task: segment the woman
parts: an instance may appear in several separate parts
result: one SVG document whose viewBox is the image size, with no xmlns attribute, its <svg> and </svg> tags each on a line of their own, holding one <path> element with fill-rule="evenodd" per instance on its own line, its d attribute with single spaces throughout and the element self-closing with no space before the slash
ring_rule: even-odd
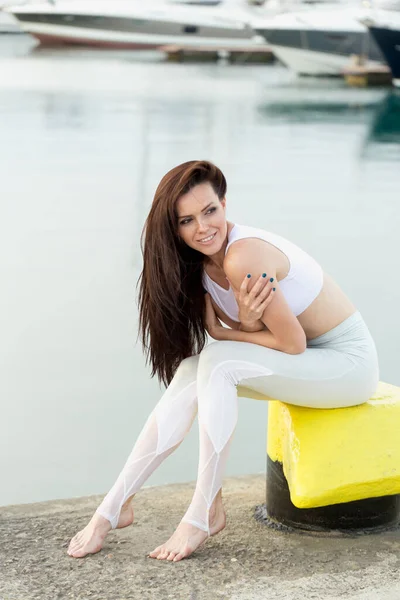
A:
<svg viewBox="0 0 400 600">
<path fill-rule="evenodd" d="M 378 381 L 378 362 L 374 342 L 360 314 L 339 287 L 307 253 L 283 238 L 263 230 L 234 224 L 226 220 L 226 181 L 221 171 L 209 161 L 191 161 L 172 169 L 160 182 L 145 226 L 144 265 L 140 280 L 139 308 L 142 340 L 153 371 L 168 387 L 148 419 L 118 479 L 97 510 L 88 525 L 72 539 L 68 551 L 71 557 L 80 557 L 99 551 L 109 529 L 129 526 L 133 521 L 132 498 L 159 464 L 180 445 L 198 412 L 200 448 L 198 478 L 192 502 L 172 537 L 148 555 L 153 558 L 177 561 L 188 556 L 208 538 L 225 528 L 225 514 L 222 502 L 222 478 L 237 419 L 238 404 L 236 387 L 240 382 L 270 398 L 298 405 L 325 408 L 353 406 L 365 402 L 375 392 Z M 206 332 L 217 341 L 205 347 Z"/>
</svg>

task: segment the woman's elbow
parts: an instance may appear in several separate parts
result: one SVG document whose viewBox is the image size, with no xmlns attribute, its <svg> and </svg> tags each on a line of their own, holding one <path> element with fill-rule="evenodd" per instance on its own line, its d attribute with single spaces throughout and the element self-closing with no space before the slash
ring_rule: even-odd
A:
<svg viewBox="0 0 400 600">
<path fill-rule="evenodd" d="M 305 337 L 295 342 L 293 342 L 289 345 L 287 350 L 286 351 L 287 353 L 295 355 L 304 353 L 307 347 L 307 342 Z"/>
<path fill-rule="evenodd" d="M 307 347 L 307 343 L 306 334 L 302 328 L 296 331 L 290 332 L 286 332 L 285 336 L 281 338 L 277 338 L 277 345 L 278 349 L 286 353 L 294 355 L 304 353 Z"/>
<path fill-rule="evenodd" d="M 307 347 L 303 347 L 295 346 L 297 347 L 292 347 L 288 353 L 294 355 L 301 354 L 305 352 L 306 348 Z"/>
</svg>

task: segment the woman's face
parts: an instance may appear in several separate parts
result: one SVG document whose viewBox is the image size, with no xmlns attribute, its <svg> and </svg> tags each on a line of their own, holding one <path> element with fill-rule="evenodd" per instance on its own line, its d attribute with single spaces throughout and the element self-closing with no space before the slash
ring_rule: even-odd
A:
<svg viewBox="0 0 400 600">
<path fill-rule="evenodd" d="M 219 251 L 227 237 L 227 224 L 225 216 L 225 206 L 226 202 L 225 197 L 221 202 L 213 189 L 210 183 L 206 182 L 198 185 L 178 199 L 176 205 L 178 220 L 178 234 L 185 243 L 192 248 L 201 252 L 206 255 L 212 255 Z"/>
</svg>

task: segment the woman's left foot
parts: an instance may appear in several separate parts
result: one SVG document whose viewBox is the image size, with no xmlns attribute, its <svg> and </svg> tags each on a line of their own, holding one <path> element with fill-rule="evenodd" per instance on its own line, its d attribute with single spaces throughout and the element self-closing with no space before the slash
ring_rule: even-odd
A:
<svg viewBox="0 0 400 600">
<path fill-rule="evenodd" d="M 205 542 L 208 537 L 207 532 L 189 523 L 182 521 L 178 526 L 175 532 L 166 543 L 153 550 L 148 556 L 160 560 L 167 560 L 176 562 L 191 555 L 199 546 Z M 226 523 L 226 514 L 222 507 L 217 513 L 216 517 L 211 520 L 210 527 L 210 536 L 215 535 L 225 527 Z"/>
</svg>

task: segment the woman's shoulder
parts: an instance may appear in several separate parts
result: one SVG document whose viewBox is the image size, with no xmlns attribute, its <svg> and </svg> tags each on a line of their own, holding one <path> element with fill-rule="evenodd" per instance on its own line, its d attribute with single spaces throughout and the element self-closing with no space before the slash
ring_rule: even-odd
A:
<svg viewBox="0 0 400 600">
<path fill-rule="evenodd" d="M 251 240 L 262 240 L 278 247 L 282 246 L 293 245 L 293 243 L 283 236 L 279 234 L 263 228 L 246 225 L 234 224 L 229 233 L 228 238 L 227 250 L 235 243 L 243 240 L 247 240 L 251 242 Z"/>
<path fill-rule="evenodd" d="M 303 248 L 293 241 L 281 234 L 264 229 L 245 225 L 235 225 L 232 229 L 228 237 L 228 243 L 225 251 L 226 255 L 235 255 L 243 252 L 244 248 L 251 252 L 260 252 L 268 256 L 275 257 L 278 261 L 284 256 L 292 262 L 305 261 L 313 258 Z"/>
<path fill-rule="evenodd" d="M 240 225 L 235 227 L 231 232 L 230 241 L 228 245 L 224 261 L 224 271 L 231 274 L 247 272 L 261 273 L 266 272 L 281 278 L 287 275 L 291 267 L 291 260 L 294 256 L 294 250 L 295 246 L 285 238 L 272 232 L 262 229 L 254 227 Z"/>
<path fill-rule="evenodd" d="M 245 252 L 251 254 L 260 252 L 264 255 L 270 255 L 272 257 L 279 253 L 287 247 L 293 245 L 287 239 L 273 232 L 260 228 L 244 225 L 235 224 L 228 235 L 228 243 L 225 252 L 226 257 L 231 256 Z"/>
<path fill-rule="evenodd" d="M 273 245 L 267 242 L 269 240 L 258 237 L 243 237 L 236 240 L 228 247 L 224 260 L 224 270 L 238 269 L 240 271 L 249 269 L 250 265 L 255 271 L 261 269 L 261 273 L 267 269 L 271 271 L 280 267 L 282 253 Z"/>
</svg>

